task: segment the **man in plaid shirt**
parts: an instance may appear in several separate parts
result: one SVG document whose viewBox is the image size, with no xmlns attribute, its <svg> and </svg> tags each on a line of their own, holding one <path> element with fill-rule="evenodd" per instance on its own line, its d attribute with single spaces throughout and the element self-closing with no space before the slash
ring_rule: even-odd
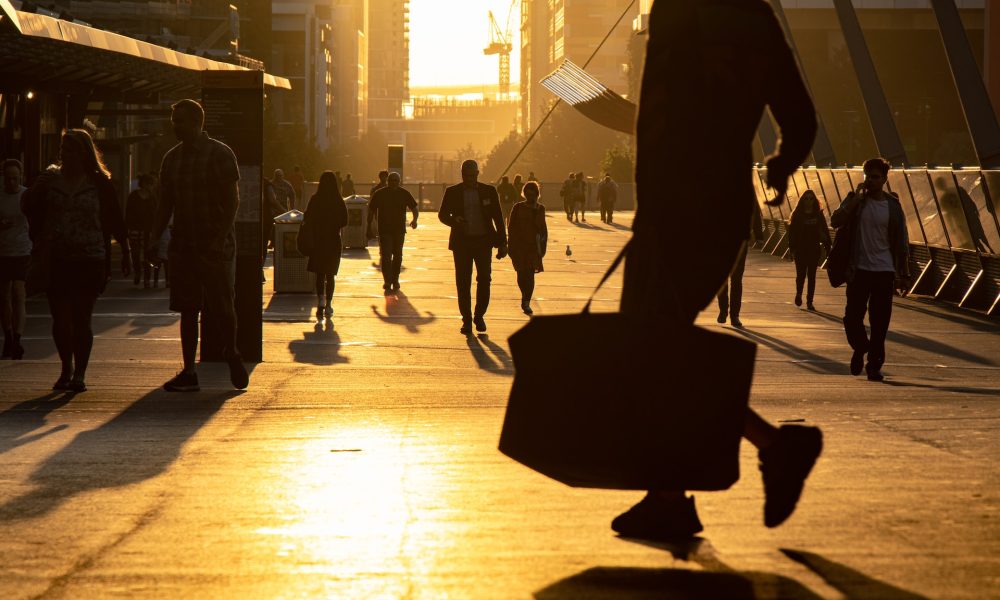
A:
<svg viewBox="0 0 1000 600">
<path fill-rule="evenodd" d="M 191 392 L 200 390 L 195 364 L 198 341 L 199 314 L 205 309 L 217 319 L 233 386 L 238 389 L 247 388 L 249 376 L 236 349 L 236 317 L 234 305 L 235 257 L 235 219 L 239 201 L 238 183 L 239 173 L 236 157 L 227 145 L 210 137 L 203 131 L 204 109 L 195 100 L 181 100 L 172 106 L 172 121 L 174 132 L 180 143 L 166 153 L 162 162 L 160 176 L 160 200 L 152 240 L 158 240 L 173 217 L 172 235 L 168 251 L 171 270 L 170 285 L 170 309 L 181 314 L 180 329 L 184 369 L 163 386 L 168 391 Z"/>
</svg>

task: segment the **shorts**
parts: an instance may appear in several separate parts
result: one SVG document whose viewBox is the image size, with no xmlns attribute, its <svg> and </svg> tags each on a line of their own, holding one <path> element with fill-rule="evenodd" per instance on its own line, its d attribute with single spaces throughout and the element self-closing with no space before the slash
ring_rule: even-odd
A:
<svg viewBox="0 0 1000 600">
<path fill-rule="evenodd" d="M 189 254 L 172 252 L 169 256 L 170 274 L 170 310 L 176 312 L 201 312 L 207 305 L 212 312 L 217 311 L 227 313 L 233 311 L 235 276 L 235 260 L 207 258 Z"/>
<path fill-rule="evenodd" d="M 30 260 L 30 256 L 26 256 L 0 257 L 0 281 L 25 281 L 27 276 L 27 271 Z"/>
<path fill-rule="evenodd" d="M 50 263 L 48 293 L 55 295 L 71 295 L 78 294 L 98 296 L 104 291 L 108 282 L 108 276 L 107 265 L 103 259 L 68 260 L 52 259 Z"/>
</svg>

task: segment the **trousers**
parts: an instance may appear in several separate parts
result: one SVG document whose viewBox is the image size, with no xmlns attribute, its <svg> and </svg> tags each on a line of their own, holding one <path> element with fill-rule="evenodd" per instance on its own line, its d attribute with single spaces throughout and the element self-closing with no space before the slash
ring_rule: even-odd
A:
<svg viewBox="0 0 1000 600">
<path fill-rule="evenodd" d="M 885 363 L 885 341 L 890 323 L 894 290 L 895 273 L 889 272 L 876 272 L 857 270 L 852 280 L 847 283 L 847 301 L 843 323 L 848 342 L 854 351 L 868 353 L 868 367 L 877 370 Z M 871 331 L 869 336 L 865 329 L 864 320 L 867 311 Z"/>
<path fill-rule="evenodd" d="M 475 309 L 474 316 L 485 316 L 490 300 L 492 245 L 484 238 L 467 240 L 455 247 L 453 253 L 455 267 L 457 295 L 460 313 L 464 321 L 470 321 L 473 317 L 471 297 L 472 271 L 475 265 L 477 288 Z"/>
<path fill-rule="evenodd" d="M 398 284 L 402 261 L 403 246 L 405 238 L 405 234 L 386 234 L 379 232 L 380 264 L 385 286 L 387 288 L 393 284 Z"/>
<path fill-rule="evenodd" d="M 727 313 L 733 318 L 738 318 L 741 310 L 743 287 L 743 279 L 747 256 L 747 246 L 745 243 L 735 262 L 734 266 L 727 283 L 724 283 L 717 297 L 720 313 Z"/>
</svg>

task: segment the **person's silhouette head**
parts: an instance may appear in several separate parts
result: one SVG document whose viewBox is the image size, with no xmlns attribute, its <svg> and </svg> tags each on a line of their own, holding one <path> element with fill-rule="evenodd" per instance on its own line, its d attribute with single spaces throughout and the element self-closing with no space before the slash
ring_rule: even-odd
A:
<svg viewBox="0 0 1000 600">
<path fill-rule="evenodd" d="M 379 179 L 381 183 L 385 183 L 386 182 L 389 175 L 389 171 L 385 170 L 381 170 L 378 174 Z"/>
<path fill-rule="evenodd" d="M 476 184 L 478 181 L 479 170 L 478 163 L 474 160 L 469 159 L 463 162 L 462 165 L 461 170 L 463 182 L 468 185 Z"/>
<path fill-rule="evenodd" d="M 390 189 L 395 189 L 400 186 L 401 178 L 398 172 L 390 172 L 387 177 L 387 184 Z"/>
<path fill-rule="evenodd" d="M 279 182 L 283 180 L 284 178 L 284 174 L 282 169 L 278 168 L 279 169 L 275 169 L 273 178 L 274 180 Z"/>
<path fill-rule="evenodd" d="M 867 159 L 863 165 L 863 169 L 865 176 L 864 186 L 867 191 L 871 193 L 878 193 L 886 183 L 888 173 L 891 166 L 888 161 L 880 157 Z"/>
<path fill-rule="evenodd" d="M 612 179 L 610 174 L 606 174 L 604 178 L 604 181 L 608 183 L 609 183 L 613 180 Z"/>
<path fill-rule="evenodd" d="M 351 180 L 351 173 L 347 173 L 346 175 L 346 179 L 344 180 Z"/>
<path fill-rule="evenodd" d="M 5 191 L 11 194 L 17 192 L 21 184 L 23 172 L 23 167 L 21 162 L 16 159 L 7 159 L 3 161 L 2 173 Z"/>
<path fill-rule="evenodd" d="M 532 181 L 528 181 L 522 189 L 522 195 L 528 203 L 532 204 L 536 202 L 540 196 L 540 192 L 538 184 Z"/>
<path fill-rule="evenodd" d="M 327 170 L 320 175 L 316 195 L 319 197 L 341 198 L 341 195 L 336 175 L 333 171 Z"/>
<path fill-rule="evenodd" d="M 514 178 L 514 184 L 517 185 L 521 183 L 522 181 L 522 175 L 520 174 L 516 174 Z"/>
<path fill-rule="evenodd" d="M 501 177 L 501 182 L 502 184 L 506 184 L 509 183 L 509 177 L 505 175 Z"/>
<path fill-rule="evenodd" d="M 175 136 L 181 143 L 192 143 L 200 136 L 204 125 L 205 113 L 203 108 L 197 101 L 190 99 L 182 99 L 171 106 L 172 110 L 171 121 Z"/>
</svg>

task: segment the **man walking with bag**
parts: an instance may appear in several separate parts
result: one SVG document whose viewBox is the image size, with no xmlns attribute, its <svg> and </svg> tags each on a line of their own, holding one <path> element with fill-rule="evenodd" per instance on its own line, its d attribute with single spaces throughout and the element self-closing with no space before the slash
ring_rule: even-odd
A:
<svg viewBox="0 0 1000 600">
<path fill-rule="evenodd" d="M 462 165 L 462 183 L 446 189 L 438 215 L 441 222 L 450 227 L 449 248 L 453 252 L 456 274 L 456 282 L 459 310 L 462 317 L 461 334 L 471 335 L 473 322 L 477 331 L 482 333 L 488 330 L 484 319 L 490 299 L 492 248 L 497 248 L 496 258 L 501 261 L 507 254 L 507 238 L 498 193 L 493 186 L 478 182 L 479 169 L 476 160 L 466 160 Z M 476 270 L 477 289 L 475 311 L 472 310 L 471 287 L 473 264 Z"/>
<path fill-rule="evenodd" d="M 831 225 L 839 230 L 849 229 L 849 257 L 844 274 L 847 284 L 847 303 L 843 320 L 846 335 L 853 352 L 850 364 L 851 375 L 860 375 L 863 366 L 870 381 L 883 381 L 881 368 L 885 360 L 885 342 L 891 317 L 893 294 L 897 290 L 904 294 L 909 282 L 908 253 L 909 239 L 905 216 L 897 196 L 883 190 L 890 166 L 883 158 L 873 158 L 864 163 L 865 180 L 856 191 L 850 193 L 831 217 Z M 867 311 L 871 327 L 871 337 L 865 331 L 864 318 Z"/>
</svg>

